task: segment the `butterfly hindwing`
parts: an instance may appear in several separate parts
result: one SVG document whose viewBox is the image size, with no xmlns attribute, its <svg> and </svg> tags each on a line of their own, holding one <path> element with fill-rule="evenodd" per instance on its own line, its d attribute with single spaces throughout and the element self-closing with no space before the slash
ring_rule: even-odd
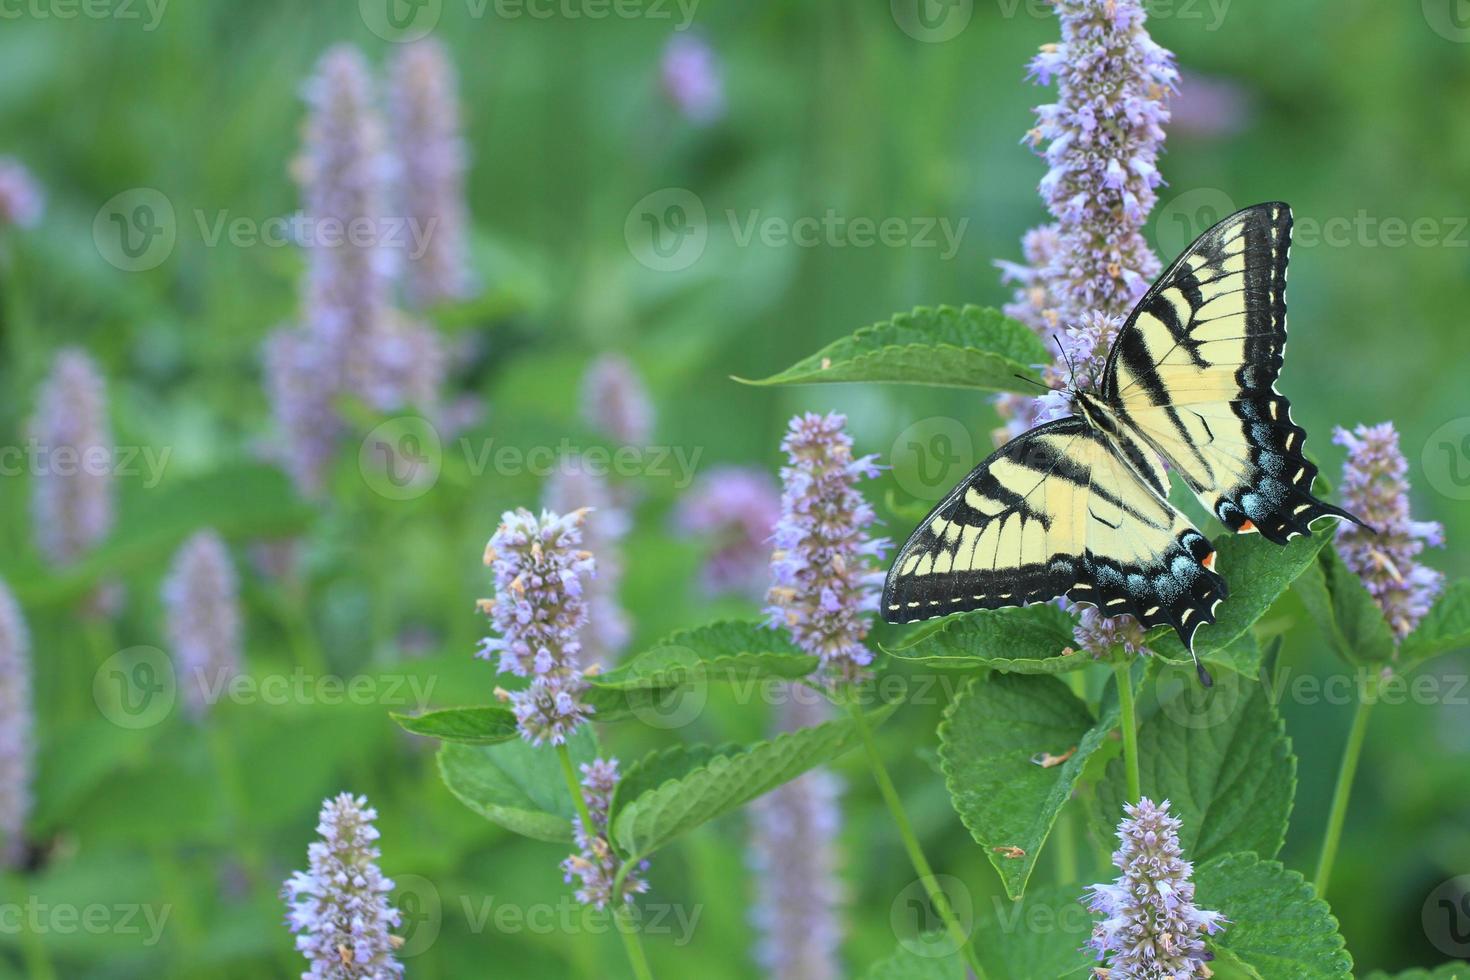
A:
<svg viewBox="0 0 1470 980">
<path fill-rule="evenodd" d="M 1101 396 L 1111 411 L 1168 461 L 1211 513 L 1234 531 L 1257 531 L 1279 544 L 1308 531 L 1310 522 L 1325 515 L 1350 516 L 1310 494 L 1317 469 L 1302 453 L 1306 432 L 1292 421 L 1289 401 L 1275 390 L 1286 343 L 1285 291 L 1292 225 L 1291 209 L 1281 202 L 1253 206 L 1224 219 L 1193 243 L 1143 297 L 1118 334 L 1103 374 Z"/>
<path fill-rule="evenodd" d="M 1213 550 L 1203 535 L 1128 464 L 1104 437 L 1078 416 L 1042 425 L 1007 444 L 980 465 L 933 510 L 900 551 L 887 577 L 882 602 L 883 616 L 891 622 L 907 622 L 966 610 L 1026 604 L 1065 595 L 1076 601 L 1092 603 L 1109 614 L 1131 613 L 1147 626 L 1174 625 L 1187 645 L 1200 625 L 1213 621 L 1214 606 L 1226 595 L 1225 581 L 1208 566 Z"/>
</svg>

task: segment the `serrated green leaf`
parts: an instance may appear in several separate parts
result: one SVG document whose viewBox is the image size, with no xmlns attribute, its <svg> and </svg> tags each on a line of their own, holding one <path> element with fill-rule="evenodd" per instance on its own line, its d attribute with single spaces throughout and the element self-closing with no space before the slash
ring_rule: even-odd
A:
<svg viewBox="0 0 1470 980">
<path fill-rule="evenodd" d="M 612 690 L 647 689 L 678 686 L 693 680 L 735 681 L 769 677 L 796 679 L 807 675 L 817 667 L 819 659 L 802 652 L 783 632 L 771 629 L 759 623 L 734 621 L 717 623 L 674 633 L 648 650 L 628 659 L 615 670 L 588 678 L 595 687 Z"/>
<path fill-rule="evenodd" d="M 1096 961 L 1092 953 L 1084 949 L 1094 921 L 1082 902 L 1082 888 L 1076 885 L 1061 887 L 1047 885 L 1029 889 L 1022 901 L 1008 902 L 994 896 L 978 917 L 972 944 L 989 976 L 1050 980 L 1063 977 L 1084 978 Z"/>
<path fill-rule="evenodd" d="M 511 831 L 530 838 L 558 843 L 572 842 L 571 819 L 576 810 L 556 752 L 548 746 L 537 747 L 519 739 L 486 747 L 446 742 L 438 752 L 439 774 L 450 791 L 474 812 Z M 593 761 L 599 752 L 590 726 L 583 726 L 567 740 L 572 761 L 579 765 Z"/>
<path fill-rule="evenodd" d="M 1400 651 L 1401 661 L 1406 664 L 1415 663 L 1439 654 L 1470 646 L 1470 579 L 1461 579 L 1452 583 L 1447 587 L 1415 630 L 1403 641 Z"/>
<path fill-rule="evenodd" d="M 952 804 L 999 874 L 1010 898 L 1020 898 L 1062 805 L 1067 802 L 1088 759 L 1118 722 L 1116 697 L 1108 706 L 1101 721 L 1096 721 L 1087 707 L 1061 680 L 1051 676 L 996 673 L 972 680 L 946 710 L 939 732 L 942 764 Z M 1066 757 L 1062 763 L 1046 766 L 1039 763 L 1045 757 Z"/>
<path fill-rule="evenodd" d="M 990 669 L 1023 674 L 1056 674 L 1084 668 L 1094 662 L 1090 657 L 1063 654 L 1073 643 L 1074 617 L 1050 602 L 1026 606 L 968 612 L 932 621 L 914 629 L 900 643 L 882 647 L 893 658 L 933 667 L 966 670 Z"/>
<path fill-rule="evenodd" d="M 952 951 L 953 944 L 945 933 L 937 932 L 922 935 L 901 944 L 898 950 L 887 958 L 876 963 L 863 974 L 864 980 L 964 980 L 968 975 L 963 957 L 957 952 Z"/>
<path fill-rule="evenodd" d="M 861 736 L 852 718 L 842 718 L 813 727 L 798 729 L 726 754 L 703 755 L 697 752 L 684 756 L 694 768 L 626 801 L 611 814 L 611 838 L 620 851 L 634 861 L 643 858 L 681 834 L 734 809 L 814 767 L 832 759 L 854 745 Z M 867 713 L 866 724 L 877 725 L 897 707 L 887 705 Z"/>
<path fill-rule="evenodd" d="M 440 739 L 444 741 L 478 745 L 489 745 L 518 738 L 518 728 L 513 712 L 501 706 L 472 706 L 433 710 L 416 716 L 390 713 L 391 718 L 405 730 L 413 734 Z"/>
<path fill-rule="evenodd" d="M 1192 670 L 1166 671 L 1158 685 L 1159 711 L 1140 725 L 1138 740 L 1141 793 L 1157 802 L 1167 799 L 1182 822 L 1180 837 L 1185 856 L 1198 864 L 1233 852 L 1251 852 L 1273 858 L 1282 847 L 1296 787 L 1296 761 L 1283 723 L 1263 686 L 1232 674 L 1219 677 L 1210 690 L 1198 686 Z M 1109 841 L 1122 817 L 1127 782 L 1121 757 L 1111 760 L 1089 808 L 1098 837 Z"/>
<path fill-rule="evenodd" d="M 1217 609 L 1217 622 L 1201 627 L 1195 636 L 1195 653 L 1202 658 L 1233 643 L 1256 623 L 1292 583 L 1308 568 L 1332 537 L 1325 530 L 1301 536 L 1281 547 L 1255 534 L 1229 534 L 1218 536 L 1214 543 L 1218 553 L 1215 567 L 1227 580 L 1231 593 Z M 1190 656 L 1171 627 L 1160 627 L 1148 632 L 1148 645 L 1156 652 L 1173 660 L 1187 660 Z"/>
<path fill-rule="evenodd" d="M 1222 667 L 1250 681 L 1259 681 L 1265 653 L 1253 632 L 1248 631 L 1239 636 L 1229 646 L 1200 653 L 1200 660 L 1207 665 Z M 1192 678 L 1197 675 L 1191 658 L 1176 658 L 1156 653 L 1153 658 L 1155 662 L 1173 667 L 1186 668 Z"/>
<path fill-rule="evenodd" d="M 1365 975 L 1364 980 L 1470 980 L 1470 963 L 1459 962 L 1443 964 L 1431 970 L 1416 968 L 1392 974 L 1382 971 L 1373 971 Z"/>
<path fill-rule="evenodd" d="M 722 745 L 678 744 L 654 751 L 635 762 L 624 770 L 615 790 L 610 812 L 618 812 L 628 802 L 645 792 L 655 789 L 670 780 L 677 779 L 698 768 L 706 765 L 716 756 L 736 754 L 743 750 L 739 744 L 727 743 Z"/>
<path fill-rule="evenodd" d="M 1017 373 L 1037 380 L 1036 365 L 1050 361 L 1047 349 L 1028 327 L 993 309 L 967 306 L 961 309 L 945 306 L 931 309 L 924 306 L 860 330 L 834 342 L 782 372 L 751 384 L 763 385 L 842 382 L 891 382 L 1010 391 L 1035 391 L 1034 387 L 1014 377 Z"/>
<path fill-rule="evenodd" d="M 1219 911 L 1230 921 L 1222 932 L 1208 940 L 1210 947 L 1224 952 L 1268 978 L 1289 977 L 1293 980 L 1351 980 L 1352 962 L 1327 903 L 1316 897 L 1312 888 L 1301 875 L 1251 853 L 1222 856 L 1196 867 L 1196 900 L 1200 907 Z"/>
<path fill-rule="evenodd" d="M 1359 665 L 1385 663 L 1394 657 L 1396 642 L 1382 611 L 1357 576 L 1344 565 L 1334 548 L 1328 546 L 1319 554 L 1317 562 L 1302 577 L 1298 593 L 1310 614 L 1341 657 L 1349 663 Z"/>
</svg>

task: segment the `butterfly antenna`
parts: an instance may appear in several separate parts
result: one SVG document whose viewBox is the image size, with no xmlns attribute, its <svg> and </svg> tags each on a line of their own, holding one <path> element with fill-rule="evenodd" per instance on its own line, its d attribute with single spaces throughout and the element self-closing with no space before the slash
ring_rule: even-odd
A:
<svg viewBox="0 0 1470 980">
<path fill-rule="evenodd" d="M 1048 386 L 1029 377 L 1016 373 L 1014 377 L 1048 391 L 1052 390 Z"/>
<path fill-rule="evenodd" d="M 1052 338 L 1058 349 L 1059 353 L 1069 368 L 1069 388 L 1075 388 L 1075 367 L 1069 354 L 1062 344 L 1057 336 L 1054 333 Z"/>
</svg>

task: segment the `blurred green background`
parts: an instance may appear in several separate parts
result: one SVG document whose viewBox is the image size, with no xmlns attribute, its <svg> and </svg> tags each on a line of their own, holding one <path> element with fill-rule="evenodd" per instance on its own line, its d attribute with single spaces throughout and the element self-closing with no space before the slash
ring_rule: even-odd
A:
<svg viewBox="0 0 1470 980">
<path fill-rule="evenodd" d="M 485 627 L 472 602 L 490 589 L 479 555 L 503 508 L 538 501 L 534 477 L 472 470 L 453 457 L 431 493 L 400 503 L 373 494 L 346 453 L 325 507 L 298 503 L 253 460 L 272 433 L 257 356 L 266 333 L 296 314 L 302 265 L 298 249 L 209 243 L 206 231 L 222 212 L 260 222 L 299 206 L 287 167 L 299 148 L 300 85 L 328 44 L 353 41 L 379 66 L 395 46 L 369 28 L 373 3 L 173 2 L 157 18 L 141 3 L 74 9 L 61 0 L 6 4 L 0 22 L 0 151 L 26 162 L 49 194 L 44 222 L 4 238 L 3 442 L 19 445 L 38 382 L 59 345 L 84 345 L 108 372 L 117 442 L 171 450 L 163 483 L 123 480 L 120 528 L 96 559 L 64 577 L 44 570 L 31 545 L 28 477 L 0 479 L 0 571 L 18 594 L 34 634 L 40 755 L 33 834 L 45 853 L 33 874 L 0 876 L 0 902 L 170 908 L 163 932 L 55 928 L 31 938 L 0 928 L 0 976 L 27 976 L 41 942 L 61 977 L 259 977 L 299 972 L 276 889 L 304 859 L 322 797 L 350 788 L 379 808 L 384 869 L 416 897 L 409 976 L 619 977 L 626 969 L 615 937 L 593 929 L 485 924 L 485 909 L 567 906 L 557 863 L 564 849 L 511 837 L 468 812 L 439 783 L 430 746 L 399 733 L 386 714 L 414 707 L 407 677 L 440 706 L 488 699 L 494 671 L 470 656 Z M 962 0 L 928 42 L 903 1 L 699 3 L 691 27 L 718 55 L 727 111 L 705 126 L 684 119 L 659 87 L 660 56 L 684 16 L 670 4 L 594 19 L 580 0 L 536 8 L 448 0 L 427 5 L 462 74 L 475 264 L 486 294 L 439 326 L 477 341 L 454 375 L 488 410 L 469 438 L 523 447 L 594 438 L 577 418 L 579 376 L 597 351 L 624 350 L 643 372 L 657 403 L 656 442 L 700 453 L 699 467 L 742 461 L 775 470 L 784 420 L 801 409 L 844 410 L 860 447 L 895 463 L 875 494 L 932 498 L 988 450 L 994 410 L 970 394 L 879 386 L 758 390 L 728 380 L 767 375 L 854 328 L 916 305 L 1004 302 L 993 259 L 1018 259 L 1020 234 L 1041 221 L 1040 161 L 1018 143 L 1047 92 L 1024 82 L 1024 63 L 1057 29 L 1036 3 Z M 1465 365 L 1470 364 L 1470 125 L 1470 23 L 1450 0 L 1386 5 L 1354 0 L 1158 2 L 1150 30 L 1208 90 L 1170 133 L 1153 239 L 1166 259 L 1229 206 L 1285 199 L 1299 218 L 1290 288 L 1292 342 L 1282 385 L 1329 476 L 1341 465 L 1331 426 L 1395 420 L 1416 482 L 1416 516 L 1445 522 L 1450 547 L 1428 559 L 1454 577 L 1470 574 Z M 1470 871 L 1470 690 L 1376 712 L 1330 898 L 1360 969 L 1443 962 L 1420 922 L 1425 900 L 1439 882 Z M 227 532 L 243 577 L 251 675 L 371 677 L 366 704 L 330 704 L 321 694 L 218 707 L 203 729 L 174 712 L 138 729 L 115 724 L 93 696 L 92 678 L 118 650 L 165 646 L 157 586 L 183 533 L 209 523 Z M 660 976 L 754 977 L 743 823 L 738 816 L 714 823 L 656 858 L 651 898 L 699 915 L 691 935 L 650 936 L 647 947 Z M 670 532 L 675 480 L 643 477 L 623 596 L 640 648 L 671 629 L 755 611 L 737 600 L 710 603 L 693 584 L 704 547 Z M 844 957 L 854 975 L 895 946 L 895 901 L 913 877 L 865 771 L 845 759 L 848 903 Z M 981 913 L 1001 894 L 990 867 L 952 812 L 931 758 L 940 703 L 906 708 L 880 735 L 934 864 L 964 881 Z M 1310 872 L 1352 705 L 1290 696 L 1282 706 L 1302 765 L 1286 864 Z M 156 269 L 123 272 L 98 253 L 92 222 L 112 197 L 141 187 L 161 191 L 176 212 L 176 245 Z M 825 215 L 965 225 L 957 247 L 742 242 L 748 221 Z M 684 269 L 650 269 L 635 234 L 637 203 L 673 187 L 691 191 L 707 213 L 705 250 Z M 758 739 L 769 724 L 767 709 L 716 697 L 693 725 L 671 732 L 628 722 L 605 736 L 624 760 L 671 740 Z M 307 555 L 300 581 L 273 582 L 250 570 L 251 540 L 299 533 Z M 960 433 L 952 468 L 936 482 L 908 447 L 918 422 Z M 78 618 L 77 599 L 106 577 L 124 581 L 129 601 L 115 623 Z M 1304 628 L 1291 627 L 1286 666 L 1321 678 L 1345 672 Z M 1463 654 L 1427 668 L 1463 680 Z M 1286 628 L 1299 611 L 1289 596 L 1272 617 Z"/>
</svg>

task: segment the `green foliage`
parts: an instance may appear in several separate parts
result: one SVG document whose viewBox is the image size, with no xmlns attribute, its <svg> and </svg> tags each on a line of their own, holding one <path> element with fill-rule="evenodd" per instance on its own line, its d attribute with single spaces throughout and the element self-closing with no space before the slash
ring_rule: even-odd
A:
<svg viewBox="0 0 1470 980">
<path fill-rule="evenodd" d="M 1296 538 L 1284 546 L 1267 541 L 1257 534 L 1217 536 L 1214 542 L 1218 553 L 1215 567 L 1228 581 L 1231 594 L 1218 606 L 1216 623 L 1201 627 L 1195 638 L 1195 651 L 1201 658 L 1230 646 L 1259 620 L 1293 582 L 1311 566 L 1318 554 L 1331 540 L 1331 534 L 1320 532 Z M 1178 661 L 1187 660 L 1189 655 L 1171 628 L 1161 627 L 1148 633 L 1149 646 L 1162 656 Z"/>
<path fill-rule="evenodd" d="M 968 974 L 963 958 L 956 952 L 943 952 L 953 948 L 948 936 L 942 932 L 925 934 L 908 941 L 890 956 L 874 964 L 862 975 L 864 980 L 965 980 Z"/>
<path fill-rule="evenodd" d="M 1365 975 L 1364 980 L 1467 980 L 1470 976 L 1470 965 L 1463 962 L 1447 963 L 1430 970 L 1415 968 L 1392 974 L 1382 971 L 1373 971 Z"/>
<path fill-rule="evenodd" d="M 1034 386 L 1015 378 L 1016 373 L 1037 380 L 1035 366 L 1051 359 L 1047 349 L 1029 328 L 993 309 L 966 306 L 961 309 L 943 306 L 936 308 L 921 307 L 860 330 L 825 347 L 778 374 L 750 383 L 765 385 L 848 382 L 886 382 L 973 388 L 1000 391 L 1036 391 Z"/>
<path fill-rule="evenodd" d="M 390 715 L 405 731 L 418 735 L 471 745 L 488 745 L 511 740 L 518 737 L 518 728 L 513 712 L 508 708 L 497 706 L 444 708 L 414 716 L 394 713 Z"/>
<path fill-rule="evenodd" d="M 1284 724 L 1261 685 L 1223 676 L 1212 689 L 1202 689 L 1189 672 L 1187 677 L 1175 676 L 1173 693 L 1160 689 L 1161 709 L 1139 727 L 1141 794 L 1156 801 L 1169 800 L 1174 813 L 1182 819 L 1181 842 L 1185 857 L 1197 864 L 1234 852 L 1253 852 L 1264 857 L 1275 857 L 1284 840 L 1296 785 L 1296 762 Z M 1112 759 L 1090 806 L 1096 835 L 1109 841 L 1123 813 L 1126 785 L 1122 758 Z"/>
<path fill-rule="evenodd" d="M 897 659 L 932 667 L 970 671 L 984 669 L 1030 674 L 1056 674 L 1082 669 L 1093 663 L 1090 657 L 1065 654 L 1072 647 L 1075 617 L 1049 602 L 1027 606 L 975 611 L 937 619 L 914 629 L 902 642 L 884 646 L 885 651 Z"/>
<path fill-rule="evenodd" d="M 785 633 L 754 622 L 719 622 L 693 629 L 676 632 L 649 649 L 629 659 L 612 671 L 589 678 L 593 685 L 604 690 L 642 690 L 679 687 L 692 682 L 711 680 L 739 682 L 766 678 L 794 679 L 806 676 L 816 668 L 819 659 L 803 652 L 793 644 Z"/>
<path fill-rule="evenodd" d="M 772 739 L 719 752 L 696 750 L 661 758 L 649 764 L 648 772 L 668 777 L 661 783 L 630 798 L 629 794 L 620 794 L 610 818 L 610 839 L 631 861 L 645 857 L 676 837 L 739 806 L 852 748 L 860 736 L 853 718 L 844 718 L 781 734 Z M 887 705 L 868 713 L 867 724 L 876 724 L 892 712 L 897 705 Z M 682 762 L 690 767 L 678 775 L 669 776 Z M 652 782 L 641 775 L 638 783 Z"/>
<path fill-rule="evenodd" d="M 1047 676 L 998 673 L 971 681 L 947 710 L 939 731 L 943 769 L 954 808 L 999 874 L 1011 899 L 1020 898 L 1055 820 L 1072 793 L 1090 756 L 1119 722 L 1116 698 L 1099 721 L 1061 679 Z"/>
<path fill-rule="evenodd" d="M 446 742 L 439 750 L 438 759 L 441 778 L 452 793 L 471 810 L 510 831 L 534 839 L 560 843 L 572 842 L 571 820 L 576 810 L 556 753 L 548 746 L 537 747 L 518 739 L 487 746 Z M 573 762 L 578 765 L 590 762 L 599 754 L 596 740 L 589 726 L 582 726 L 567 742 Z"/>
<path fill-rule="evenodd" d="M 1084 907 L 1082 889 L 1077 885 L 1060 886 L 1047 885 L 1029 889 L 1022 900 L 1011 902 L 992 900 L 978 917 L 973 943 L 986 970 L 992 977 L 1038 978 L 1083 977 L 1088 967 L 1096 963 L 1095 955 L 1085 947 L 1094 920 Z"/>
<path fill-rule="evenodd" d="M 1261 980 L 1290 976 L 1294 980 L 1350 980 L 1352 964 L 1331 911 L 1299 874 L 1253 854 L 1229 854 L 1196 867 L 1196 900 L 1201 907 L 1219 911 L 1230 921 L 1225 930 L 1210 941 L 1211 949 L 1250 969 Z"/>
<path fill-rule="evenodd" d="M 1316 562 L 1299 580 L 1298 594 L 1315 621 L 1339 655 L 1348 663 L 1360 665 L 1385 663 L 1395 655 L 1395 639 L 1381 610 L 1358 578 L 1344 564 L 1334 548 L 1324 548 Z"/>
<path fill-rule="evenodd" d="M 1459 579 L 1449 584 L 1426 616 L 1411 634 L 1403 640 L 1400 651 L 1401 661 L 1408 665 L 1442 653 L 1470 646 L 1470 579 Z"/>
</svg>

